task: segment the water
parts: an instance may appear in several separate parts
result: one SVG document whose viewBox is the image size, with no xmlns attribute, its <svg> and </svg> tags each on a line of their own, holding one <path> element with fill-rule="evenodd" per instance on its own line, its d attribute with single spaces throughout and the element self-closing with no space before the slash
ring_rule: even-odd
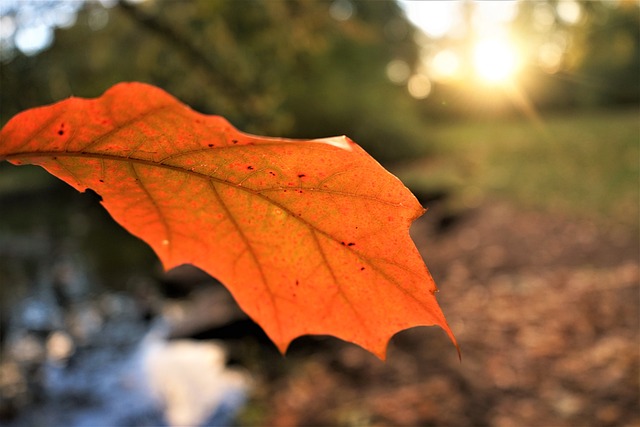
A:
<svg viewBox="0 0 640 427">
<path fill-rule="evenodd" d="M 196 426 L 223 426 L 232 424 L 235 414 L 242 406 L 249 390 L 250 378 L 245 371 L 227 368 L 224 344 L 217 341 L 168 340 L 176 321 L 165 315 L 166 301 L 157 283 L 158 261 L 148 247 L 127 233 L 112 221 L 90 194 L 80 194 L 63 184 L 57 184 L 34 168 L 18 168 L 2 163 L 1 177 L 12 184 L 8 187 L 0 185 L 0 355 L 0 425 L 9 427 L 56 426 L 80 427 L 171 426 L 187 423 Z"/>
</svg>

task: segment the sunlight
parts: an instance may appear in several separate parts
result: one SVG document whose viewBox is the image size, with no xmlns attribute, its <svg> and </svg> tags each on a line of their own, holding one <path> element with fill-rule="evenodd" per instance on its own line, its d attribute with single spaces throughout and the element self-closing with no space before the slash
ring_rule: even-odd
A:
<svg viewBox="0 0 640 427">
<path fill-rule="evenodd" d="M 417 26 L 422 29 L 427 36 L 433 38 L 439 38 L 444 36 L 452 30 L 456 25 L 456 17 L 458 17 L 461 4 L 457 2 L 437 0 L 427 1 L 405 1 L 400 3 L 410 20 Z"/>
<path fill-rule="evenodd" d="M 489 83 L 502 83 L 513 77 L 518 68 L 518 57 L 516 49 L 509 43 L 502 38 L 481 39 L 474 45 L 473 56 L 473 62 L 476 74 L 483 80 Z"/>
<path fill-rule="evenodd" d="M 461 65 L 459 56 L 454 50 L 448 49 L 443 49 L 436 54 L 431 61 L 431 71 L 435 80 L 442 81 L 446 81 L 457 77 L 460 72 Z"/>
</svg>

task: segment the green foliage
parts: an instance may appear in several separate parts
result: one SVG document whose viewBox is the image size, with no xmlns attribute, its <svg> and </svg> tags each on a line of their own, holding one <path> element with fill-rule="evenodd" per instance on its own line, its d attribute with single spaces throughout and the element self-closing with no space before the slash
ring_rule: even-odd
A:
<svg viewBox="0 0 640 427">
<path fill-rule="evenodd" d="M 640 69 L 640 12 L 638 1 L 626 1 L 614 2 L 605 0 L 598 1 L 580 2 L 582 17 L 578 23 L 570 24 L 564 22 L 556 15 L 552 30 L 536 34 L 535 25 L 535 9 L 542 2 L 522 2 L 520 9 L 520 19 L 517 24 L 520 29 L 522 39 L 540 44 L 560 39 L 569 44 L 567 55 L 559 72 L 555 74 L 536 73 L 525 83 L 528 94 L 539 107 L 557 106 L 566 107 L 590 107 L 624 103 L 637 105 L 640 100 L 640 80 L 638 76 Z M 557 5 L 557 1 L 548 1 L 552 5 Z"/>
<path fill-rule="evenodd" d="M 546 208 L 551 211 L 568 213 L 574 216 L 605 219 L 638 228 L 639 201 L 638 184 L 640 177 L 638 134 L 638 109 L 627 110 L 587 112 L 571 115 L 559 114 L 545 118 L 540 128 L 520 119 L 469 122 L 452 125 L 441 125 L 433 129 L 433 142 L 435 154 L 428 164 L 417 164 L 397 173 L 412 189 L 425 190 L 448 187 L 455 195 L 453 203 L 455 209 L 473 207 L 482 202 L 483 198 L 495 195 L 505 196 L 525 206 Z"/>
<path fill-rule="evenodd" d="M 637 2 L 630 2 L 614 9 L 604 3 L 590 5 L 592 9 L 590 24 L 576 30 L 579 34 L 578 42 L 582 49 L 576 65 L 576 73 L 583 76 L 587 82 L 593 82 L 593 91 L 585 92 L 586 100 L 592 104 L 637 103 L 640 99 L 640 10 Z"/>
</svg>

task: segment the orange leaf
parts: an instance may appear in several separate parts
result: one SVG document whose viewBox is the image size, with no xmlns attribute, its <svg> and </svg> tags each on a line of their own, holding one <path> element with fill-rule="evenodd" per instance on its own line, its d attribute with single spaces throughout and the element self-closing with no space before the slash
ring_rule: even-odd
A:
<svg viewBox="0 0 640 427">
<path fill-rule="evenodd" d="M 339 137 L 305 141 L 255 136 L 239 132 L 221 117 L 199 114 L 158 88 L 140 83 L 122 83 L 113 87 L 97 99 L 70 98 L 52 105 L 28 110 L 10 120 L 0 134 L 0 158 L 16 164 L 37 164 L 80 191 L 90 188 L 102 196 L 104 206 L 117 222 L 154 248 L 166 269 L 189 262 L 219 279 L 230 290 L 243 310 L 263 328 L 283 353 L 294 338 L 306 334 L 328 334 L 358 344 L 384 360 L 388 339 L 400 330 L 420 325 L 440 325 L 456 344 L 434 295 L 435 285 L 408 233 L 410 223 L 425 212 L 410 191 L 349 138 Z"/>
</svg>

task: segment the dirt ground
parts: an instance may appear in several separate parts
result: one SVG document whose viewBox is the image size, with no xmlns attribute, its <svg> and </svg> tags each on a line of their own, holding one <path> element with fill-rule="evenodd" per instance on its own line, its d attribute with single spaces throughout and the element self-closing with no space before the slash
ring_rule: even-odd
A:
<svg viewBox="0 0 640 427">
<path fill-rule="evenodd" d="M 454 220 L 444 217 L 437 205 L 413 225 L 412 235 L 441 289 L 438 298 L 462 349 L 462 362 L 442 331 L 436 328 L 415 328 L 396 335 L 390 344 L 386 364 L 357 347 L 328 338 L 294 342 L 285 362 L 273 362 L 278 366 L 257 375 L 254 395 L 238 423 L 278 426 L 342 425 L 347 426 L 640 426 L 639 245 L 637 232 L 615 226 L 533 211 L 523 211 L 503 202 L 488 202 Z"/>
</svg>

